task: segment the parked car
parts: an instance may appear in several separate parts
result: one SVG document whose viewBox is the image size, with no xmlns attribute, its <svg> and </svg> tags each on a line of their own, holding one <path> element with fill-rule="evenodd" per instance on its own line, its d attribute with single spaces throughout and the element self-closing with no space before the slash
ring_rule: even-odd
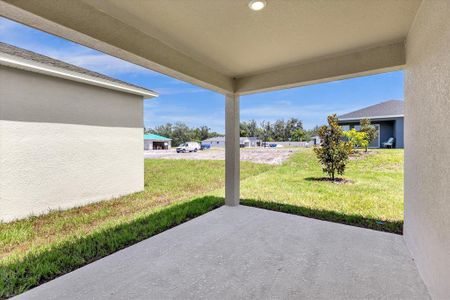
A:
<svg viewBox="0 0 450 300">
<path fill-rule="evenodd" d="M 176 152 L 178 153 L 195 152 L 196 152 L 201 148 L 199 143 L 197 142 L 187 142 L 180 145 L 176 148 Z"/>
<path fill-rule="evenodd" d="M 200 150 L 206 150 L 211 148 L 211 145 L 209 144 L 201 144 L 201 146 Z"/>
</svg>

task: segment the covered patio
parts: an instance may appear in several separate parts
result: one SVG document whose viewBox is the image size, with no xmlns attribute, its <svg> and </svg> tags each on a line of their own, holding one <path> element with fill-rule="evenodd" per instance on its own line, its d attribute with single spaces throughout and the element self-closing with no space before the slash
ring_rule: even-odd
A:
<svg viewBox="0 0 450 300">
<path fill-rule="evenodd" d="M 445 121 L 450 114 L 450 51 L 450 0 L 425 0 L 263 1 L 267 6 L 261 11 L 249 10 L 249 0 L 141 1 L 102 0 L 56 1 L 0 0 L 0 14 L 9 18 L 165 74 L 223 94 L 225 98 L 226 124 L 226 206 L 71 273 L 24 294 L 22 298 L 150 298 L 301 298 L 427 298 L 427 290 L 434 299 L 450 298 L 450 183 L 450 151 L 449 129 Z M 379 73 L 405 69 L 405 224 L 404 237 L 239 206 L 239 99 L 242 95 Z"/>
<path fill-rule="evenodd" d="M 49 282 L 21 295 L 16 299 L 221 299 L 429 299 L 428 292 L 400 235 L 381 232 L 322 221 L 245 206 L 223 206 L 215 210 Z"/>
</svg>

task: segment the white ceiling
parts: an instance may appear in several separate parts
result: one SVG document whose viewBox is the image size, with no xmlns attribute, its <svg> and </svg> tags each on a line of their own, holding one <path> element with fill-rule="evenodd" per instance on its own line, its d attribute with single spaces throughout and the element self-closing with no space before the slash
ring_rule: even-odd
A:
<svg viewBox="0 0 450 300">
<path fill-rule="evenodd" d="M 256 12 L 248 8 L 248 0 L 83 0 L 88 4 L 130 25 L 193 58 L 228 76 L 240 77 L 319 58 L 391 42 L 405 39 L 421 0 L 267 0 L 268 5 L 264 10 Z"/>
</svg>

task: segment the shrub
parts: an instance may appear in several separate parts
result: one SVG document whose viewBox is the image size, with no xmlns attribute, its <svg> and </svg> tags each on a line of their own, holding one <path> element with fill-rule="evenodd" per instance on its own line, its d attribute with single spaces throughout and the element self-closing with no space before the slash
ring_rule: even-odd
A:
<svg viewBox="0 0 450 300">
<path fill-rule="evenodd" d="M 296 129 L 292 132 L 291 139 L 292 141 L 296 141 L 298 142 L 308 139 L 306 131 L 300 128 L 297 129 Z"/>
<path fill-rule="evenodd" d="M 364 147 L 365 148 L 365 152 L 367 152 L 368 148 L 368 146 L 377 136 L 377 131 L 375 127 L 371 125 L 371 123 L 369 119 L 362 119 L 360 123 L 361 127 L 360 132 L 362 132 L 366 134 L 366 136 L 365 138 L 367 142 Z"/>
<path fill-rule="evenodd" d="M 334 181 L 335 179 L 335 174 L 343 175 L 349 155 L 352 149 L 352 144 L 349 142 L 343 141 L 343 130 L 338 124 L 336 114 L 328 116 L 328 126 L 325 125 L 319 128 L 318 134 L 321 139 L 321 147 L 313 149 L 319 161 L 323 166 L 323 172 L 327 173 L 330 178 Z"/>
<path fill-rule="evenodd" d="M 369 143 L 367 137 L 367 132 L 357 131 L 354 128 L 348 131 L 344 131 L 343 134 L 348 140 L 351 144 L 353 149 L 354 148 L 358 147 L 367 149 Z"/>
</svg>

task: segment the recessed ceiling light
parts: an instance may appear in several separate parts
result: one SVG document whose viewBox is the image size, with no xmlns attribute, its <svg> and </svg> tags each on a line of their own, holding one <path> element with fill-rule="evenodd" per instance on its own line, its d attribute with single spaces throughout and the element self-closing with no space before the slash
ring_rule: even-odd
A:
<svg viewBox="0 0 450 300">
<path fill-rule="evenodd" d="M 255 11 L 258 11 L 264 9 L 267 4 L 265 0 L 253 0 L 249 2 L 249 8 Z"/>
</svg>

